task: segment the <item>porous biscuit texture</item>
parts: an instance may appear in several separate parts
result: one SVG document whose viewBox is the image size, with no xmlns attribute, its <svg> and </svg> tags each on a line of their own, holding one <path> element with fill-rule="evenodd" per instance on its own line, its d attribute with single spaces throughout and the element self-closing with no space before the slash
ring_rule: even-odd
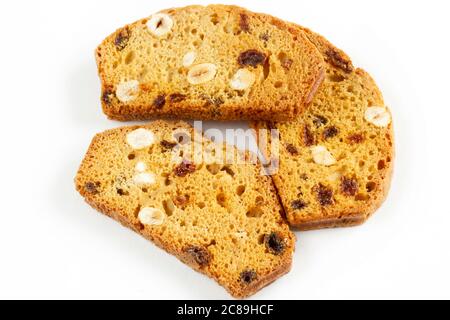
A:
<svg viewBox="0 0 450 320">
<path fill-rule="evenodd" d="M 295 238 L 282 216 L 282 208 L 278 200 L 270 177 L 260 175 L 260 165 L 244 162 L 252 158 L 251 154 L 238 151 L 235 147 L 214 143 L 195 132 L 189 124 L 178 121 L 164 121 L 160 120 L 144 126 L 127 127 L 106 131 L 95 136 L 80 167 L 75 180 L 76 188 L 91 206 L 135 231 L 198 271 L 214 279 L 235 297 L 240 298 L 248 297 L 289 271 L 295 243 Z"/>
<path fill-rule="evenodd" d="M 301 230 L 353 226 L 361 224 L 375 211 L 380 207 L 387 195 L 390 185 L 394 159 L 394 138 L 391 114 L 375 82 L 366 71 L 354 67 L 348 56 L 321 36 L 305 28 L 301 28 L 322 54 L 327 64 L 326 76 L 311 105 L 305 113 L 292 122 L 288 123 L 270 122 L 256 122 L 252 124 L 256 129 L 265 128 L 278 129 L 280 134 L 279 147 L 280 152 L 278 172 L 273 178 L 290 225 Z M 266 156 L 269 161 L 271 156 L 266 150 Z M 266 137 L 270 144 L 271 135 Z"/>
<path fill-rule="evenodd" d="M 104 112 L 109 118 L 123 121 L 165 118 L 231 120 L 274 120 L 281 121 L 293 119 L 305 109 L 323 79 L 325 68 L 324 58 L 301 30 L 269 15 L 254 13 L 239 7 L 220 5 L 194 6 L 164 10 L 124 27 L 107 37 L 96 50 L 97 65 L 102 85 L 102 104 Z"/>
</svg>

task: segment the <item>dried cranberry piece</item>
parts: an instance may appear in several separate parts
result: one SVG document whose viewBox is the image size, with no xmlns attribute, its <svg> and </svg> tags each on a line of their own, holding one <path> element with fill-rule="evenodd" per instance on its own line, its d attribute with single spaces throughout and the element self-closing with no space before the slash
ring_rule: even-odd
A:
<svg viewBox="0 0 450 320">
<path fill-rule="evenodd" d="M 341 192 L 347 196 L 355 196 L 358 191 L 359 187 L 357 181 L 354 179 L 343 177 L 342 176 L 341 183 Z"/>
<path fill-rule="evenodd" d="M 194 262 L 200 267 L 206 267 L 211 262 L 212 258 L 211 254 L 210 253 L 206 248 L 197 246 L 189 246 L 183 251 L 186 253 L 192 258 L 193 262 Z"/>
<path fill-rule="evenodd" d="M 353 67 L 350 61 L 344 58 L 341 54 L 341 53 L 336 50 L 332 49 L 331 49 L 326 52 L 327 60 L 334 66 L 342 70 L 347 73 L 351 73 L 353 71 Z"/>
<path fill-rule="evenodd" d="M 115 40 L 114 41 L 114 45 L 116 46 L 117 50 L 121 51 L 126 48 L 127 45 L 131 36 L 131 31 L 128 29 L 130 28 L 125 28 L 121 30 L 120 31 L 116 36 Z"/>
<path fill-rule="evenodd" d="M 364 136 L 361 134 L 354 134 L 349 136 L 348 135 L 347 139 L 350 144 L 358 144 L 363 142 L 364 140 Z"/>
<path fill-rule="evenodd" d="M 318 200 L 322 207 L 323 206 L 328 206 L 333 204 L 333 191 L 330 189 L 322 185 L 320 185 L 316 188 L 317 196 Z"/>
<path fill-rule="evenodd" d="M 154 106 L 158 109 L 162 109 L 164 106 L 166 102 L 166 96 L 164 95 L 158 95 L 153 102 L 153 106 Z"/>
<path fill-rule="evenodd" d="M 294 156 L 299 154 L 299 152 L 297 148 L 292 144 L 287 144 L 286 147 L 287 151 L 292 155 L 294 155 Z"/>
<path fill-rule="evenodd" d="M 307 203 L 302 200 L 296 200 L 291 203 L 291 205 L 292 209 L 297 210 L 302 210 L 307 207 Z"/>
<path fill-rule="evenodd" d="M 257 273 L 253 270 L 244 270 L 240 275 L 240 279 L 241 283 L 248 285 L 255 281 L 257 278 Z"/>
<path fill-rule="evenodd" d="M 325 128 L 323 135 L 324 139 L 329 139 L 334 137 L 338 135 L 339 131 L 335 126 Z"/>
<path fill-rule="evenodd" d="M 284 239 L 278 233 L 274 232 L 272 233 L 264 236 L 264 242 L 269 252 L 275 255 L 280 255 L 284 252 L 285 248 L 285 246 Z"/>
<path fill-rule="evenodd" d="M 175 168 L 174 171 L 175 175 L 179 177 L 186 177 L 187 175 L 196 171 L 196 166 L 193 164 L 189 162 L 183 161 L 180 165 Z"/>
<path fill-rule="evenodd" d="M 256 50 L 248 50 L 246 51 L 241 53 L 238 58 L 238 62 L 240 66 L 251 66 L 256 68 L 259 65 L 263 65 L 266 59 L 266 55 Z"/>
</svg>

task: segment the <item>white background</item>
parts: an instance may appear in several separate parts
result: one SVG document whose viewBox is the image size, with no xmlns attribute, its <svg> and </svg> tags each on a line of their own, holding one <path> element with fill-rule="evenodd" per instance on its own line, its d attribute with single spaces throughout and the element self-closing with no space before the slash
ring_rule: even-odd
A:
<svg viewBox="0 0 450 320">
<path fill-rule="evenodd" d="M 0 110 L 1 114 L 0 239 L 0 298 L 228 299 L 228 294 L 211 280 L 193 271 L 140 237 L 92 210 L 74 190 L 73 178 L 93 135 L 102 130 L 123 125 L 106 119 L 99 106 L 100 89 L 93 53 L 100 41 L 118 27 L 165 8 L 194 3 L 186 1 L 86 1 L 2 1 L 0 5 Z M 322 34 L 352 57 L 355 64 L 368 70 L 377 81 L 394 116 L 397 148 L 396 170 L 391 192 L 386 203 L 366 225 L 357 228 L 299 233 L 292 272 L 253 297 L 258 299 L 373 298 L 450 298 L 450 182 L 449 177 L 450 61 L 448 1 L 236 1 L 236 4 L 305 25 Z"/>
</svg>

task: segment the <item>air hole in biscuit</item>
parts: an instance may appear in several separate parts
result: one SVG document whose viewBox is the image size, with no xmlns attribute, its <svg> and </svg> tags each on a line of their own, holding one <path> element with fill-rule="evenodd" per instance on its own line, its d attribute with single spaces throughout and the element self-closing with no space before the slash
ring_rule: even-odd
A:
<svg viewBox="0 0 450 320">
<path fill-rule="evenodd" d="M 341 82 L 345 80 L 346 79 L 342 76 L 337 74 L 331 74 L 333 75 L 329 75 L 328 78 L 331 82 Z"/>
<path fill-rule="evenodd" d="M 239 185 L 241 186 L 238 186 L 236 190 L 236 194 L 239 196 L 241 196 L 245 193 L 246 189 L 247 188 L 243 185 Z"/>
<path fill-rule="evenodd" d="M 210 16 L 210 20 L 212 24 L 217 25 L 219 22 L 219 18 L 217 14 L 213 14 Z"/>
<path fill-rule="evenodd" d="M 215 175 L 219 172 L 221 167 L 219 166 L 221 165 L 215 164 L 210 164 L 212 165 L 207 165 L 206 167 L 209 172 L 214 175 Z"/>
<path fill-rule="evenodd" d="M 355 198 L 356 201 L 366 201 L 370 199 L 369 195 L 360 193 L 361 194 L 356 195 Z"/>
<path fill-rule="evenodd" d="M 136 157 L 137 156 L 133 153 L 132 153 L 128 155 L 128 159 L 130 160 L 134 160 Z"/>
<path fill-rule="evenodd" d="M 283 82 L 279 81 L 278 81 L 276 82 L 275 82 L 274 86 L 277 90 L 278 89 L 283 87 Z"/>
<path fill-rule="evenodd" d="M 359 165 L 360 167 L 364 167 L 365 165 L 365 161 L 361 161 L 363 160 L 359 161 Z"/>
<path fill-rule="evenodd" d="M 216 200 L 219 205 L 225 208 L 226 206 L 226 195 L 224 193 L 220 193 L 216 196 Z"/>
<path fill-rule="evenodd" d="M 194 28 L 194 29 L 191 30 L 191 34 L 195 35 L 195 33 L 196 35 L 198 30 Z"/>
<path fill-rule="evenodd" d="M 197 204 L 198 208 L 203 209 L 206 207 L 205 203 L 204 202 L 200 202 Z"/>
<path fill-rule="evenodd" d="M 376 188 L 376 183 L 374 182 L 370 182 L 366 184 L 366 189 L 368 193 L 369 191 L 369 193 L 374 191 Z"/>
<path fill-rule="evenodd" d="M 264 213 L 264 211 L 260 208 L 262 207 L 256 206 L 258 207 L 254 207 L 249 210 L 246 215 L 251 218 L 260 218 Z"/>
<path fill-rule="evenodd" d="M 385 162 L 384 160 L 380 160 L 378 163 L 378 170 L 382 170 L 385 169 Z"/>
<path fill-rule="evenodd" d="M 257 196 L 255 200 L 256 205 L 259 206 L 263 205 L 264 203 L 264 198 L 261 196 Z"/>
<path fill-rule="evenodd" d="M 127 65 L 133 62 L 136 56 L 134 51 L 130 51 L 125 58 L 125 64 L 127 64 Z"/>
<path fill-rule="evenodd" d="M 165 179 L 165 186 L 170 186 L 172 183 L 171 179 L 168 177 Z"/>
<path fill-rule="evenodd" d="M 167 200 L 163 201 L 163 207 L 165 212 L 168 217 L 172 216 L 175 209 L 175 207 L 173 201 L 169 199 L 170 200 Z"/>
</svg>

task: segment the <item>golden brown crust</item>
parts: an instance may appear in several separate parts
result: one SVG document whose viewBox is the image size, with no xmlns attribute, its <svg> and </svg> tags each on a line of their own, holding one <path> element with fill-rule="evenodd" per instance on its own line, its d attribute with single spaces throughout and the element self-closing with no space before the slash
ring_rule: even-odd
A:
<svg viewBox="0 0 450 320">
<path fill-rule="evenodd" d="M 212 5 L 206 7 L 198 6 L 170 9 L 162 11 L 181 19 L 200 16 L 202 23 L 196 28 L 186 25 L 186 29 L 192 28 L 202 36 L 202 47 L 189 45 L 191 34 L 184 40 L 168 40 L 178 41 L 176 47 L 169 47 L 177 53 L 175 58 L 166 63 L 164 57 L 173 53 L 167 52 L 163 58 L 154 53 L 152 57 L 139 57 L 145 49 L 131 50 L 135 47 L 148 47 L 155 40 L 143 32 L 147 19 L 143 19 L 123 27 L 105 39 L 96 51 L 96 59 L 102 86 L 102 107 L 105 114 L 111 119 L 122 121 L 164 118 L 219 120 L 271 120 L 284 121 L 293 119 L 305 109 L 323 78 L 325 66 L 323 57 L 302 31 L 272 16 L 252 12 L 236 6 Z M 237 62 L 237 55 L 249 49 L 256 49 L 268 56 L 263 65 L 247 68 L 256 74 L 257 81 L 251 88 L 244 91 L 234 91 L 229 86 L 231 77 L 240 67 Z M 214 81 L 194 87 L 186 81 L 187 68 L 180 67 L 180 60 L 188 50 L 197 51 L 198 56 L 195 64 L 208 62 L 219 63 L 219 71 Z M 139 80 L 139 94 L 134 100 L 124 103 L 120 102 L 115 96 L 118 83 L 123 80 Z M 221 44 L 226 43 L 230 47 L 221 47 L 221 51 L 207 41 L 213 32 L 217 33 Z M 115 48 L 115 41 L 124 34 L 132 34 L 124 49 Z M 224 30 L 205 24 L 209 14 L 219 16 L 219 22 L 214 22 Z M 150 71 L 156 68 L 152 63 L 157 60 L 166 67 L 154 75 Z M 164 96 L 165 100 L 161 107 L 154 107 L 153 102 L 159 96 Z M 157 49 L 147 48 L 148 52 L 165 49 L 165 39 L 160 45 L 156 40 Z M 183 94 L 185 99 L 173 101 L 168 97 L 173 94 Z M 147 42 L 139 42 L 134 33 L 138 34 Z M 247 17 L 242 30 L 242 16 Z"/>
<path fill-rule="evenodd" d="M 212 278 L 225 288 L 236 298 L 248 297 L 290 270 L 295 241 L 295 237 L 281 216 L 282 207 L 277 200 L 272 181 L 269 177 L 259 175 L 261 169 L 255 164 L 228 164 L 215 169 L 203 163 L 196 163 L 194 172 L 184 176 L 176 174 L 177 163 L 172 163 L 170 152 L 164 151 L 165 146 L 170 146 L 170 142 L 160 145 L 159 141 L 167 141 L 179 129 L 193 132 L 192 126 L 180 121 L 157 121 L 148 125 L 127 127 L 110 130 L 95 136 L 82 163 L 75 179 L 76 189 L 92 207 L 136 232 L 198 271 Z M 139 128 L 145 128 L 155 133 L 157 143 L 143 150 L 135 150 L 126 143 L 127 134 Z M 159 208 L 166 218 L 161 226 L 144 226 L 137 216 L 143 207 Z M 145 162 L 148 170 L 156 175 L 156 185 L 143 187 L 135 184 L 133 178 L 135 167 L 138 162 Z M 260 239 L 271 232 L 277 232 L 283 241 L 282 250 L 279 255 L 271 254 Z M 240 276 L 245 271 L 252 271 L 256 276 L 247 283 L 241 281 Z M 248 215 L 252 208 L 258 208 L 258 216 Z M 169 200 L 173 205 L 168 212 L 166 206 Z M 248 159 L 252 156 L 247 152 L 241 156 Z M 185 148 L 183 152 L 186 158 L 190 148 Z M 212 142 L 204 139 L 205 147 Z M 242 192 L 236 191 L 242 186 L 246 186 Z"/>
<path fill-rule="evenodd" d="M 251 126 L 256 130 L 274 126 L 280 129 L 281 139 L 280 172 L 272 177 L 276 186 L 291 227 L 301 230 L 356 226 L 365 222 L 385 201 L 390 187 L 394 160 L 394 136 L 392 123 L 385 129 L 376 130 L 361 119 L 367 106 L 384 106 L 382 94 L 369 74 L 363 70 L 354 68 L 350 59 L 343 51 L 335 47 L 324 38 L 305 28 L 301 28 L 324 56 L 327 63 L 327 77 L 315 97 L 310 108 L 295 121 L 289 124 L 277 123 L 252 122 Z M 313 144 L 320 143 L 332 149 L 338 159 L 338 164 L 327 169 L 319 165 L 315 166 L 309 157 L 310 151 L 302 139 L 302 133 L 306 126 L 310 126 L 308 130 L 313 131 Z M 341 178 L 351 179 L 351 185 L 357 189 L 353 199 L 342 194 Z M 317 202 L 317 189 L 322 183 L 330 198 L 325 199 L 324 206 L 310 203 Z M 313 118 L 327 114 L 327 124 L 318 124 L 320 128 L 315 129 Z M 323 137 L 325 129 L 333 127 L 332 136 L 329 141 Z M 289 149 L 294 150 L 301 155 L 291 155 L 285 147 L 293 145 Z M 337 182 L 326 181 L 335 174 L 338 174 Z M 344 155 L 351 160 L 340 160 Z M 308 177 L 309 181 L 302 181 L 302 177 Z M 266 159 L 271 156 L 265 151 Z M 349 99 L 344 104 L 341 99 Z M 348 140 L 352 133 L 352 140 Z M 340 137 L 341 141 L 333 135 Z M 361 165 L 362 169 L 356 168 Z M 308 170 L 317 171 L 313 173 Z"/>
</svg>

